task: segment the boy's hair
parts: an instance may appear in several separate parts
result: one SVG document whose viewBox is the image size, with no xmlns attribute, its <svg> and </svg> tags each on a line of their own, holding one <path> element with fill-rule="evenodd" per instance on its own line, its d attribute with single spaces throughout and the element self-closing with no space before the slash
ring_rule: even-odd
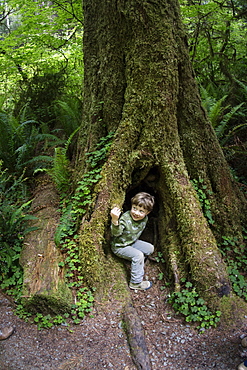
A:
<svg viewBox="0 0 247 370">
<path fill-rule="evenodd" d="M 137 193 L 132 199 L 131 197 L 131 203 L 132 205 L 136 205 L 142 207 L 149 212 L 151 212 L 153 208 L 154 204 L 154 197 L 149 194 L 145 192 L 139 192 L 141 193 Z"/>
</svg>

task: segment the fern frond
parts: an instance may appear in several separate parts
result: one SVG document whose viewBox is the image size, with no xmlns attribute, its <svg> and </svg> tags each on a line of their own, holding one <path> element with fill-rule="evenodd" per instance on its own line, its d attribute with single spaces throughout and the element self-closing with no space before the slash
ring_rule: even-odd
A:
<svg viewBox="0 0 247 370">
<path fill-rule="evenodd" d="M 29 103 L 27 103 L 20 109 L 19 118 L 19 122 L 26 122 L 32 120 L 32 118 L 30 116 Z"/>
<path fill-rule="evenodd" d="M 11 168 L 14 166 L 15 160 L 15 127 L 14 120 L 11 116 L 4 112 L 0 112 L 0 124 L 1 128 L 0 143 L 0 157 L 3 161 L 6 168 Z"/>
<path fill-rule="evenodd" d="M 224 134 L 226 129 L 229 122 L 240 108 L 242 107 L 244 103 L 240 103 L 240 104 L 232 108 L 228 113 L 224 115 L 224 117 L 220 123 L 215 129 L 216 134 L 219 140 L 220 139 L 221 139 Z"/>
<path fill-rule="evenodd" d="M 220 99 L 214 102 L 214 103 L 211 107 L 208 113 L 209 114 L 209 118 L 214 128 L 216 128 L 219 121 L 223 113 L 228 107 L 221 106 L 226 99 L 227 98 L 227 94 Z"/>
<path fill-rule="evenodd" d="M 68 148 L 71 143 L 72 140 L 75 134 L 79 131 L 80 127 L 78 127 L 69 137 L 65 145 L 65 153 L 67 153 Z"/>
<path fill-rule="evenodd" d="M 207 112 L 210 112 L 211 107 L 215 104 L 215 99 L 211 96 L 210 96 L 208 92 L 205 88 L 201 86 L 200 89 L 200 93 L 202 100 L 202 104 L 204 108 L 205 108 Z"/>
<path fill-rule="evenodd" d="M 70 186 L 70 178 L 69 165 L 69 161 L 66 155 L 66 150 L 65 148 L 57 147 L 59 148 L 55 148 L 55 153 L 54 158 L 53 167 L 47 171 L 51 176 L 59 192 L 65 194 L 68 190 Z"/>
<path fill-rule="evenodd" d="M 56 135 L 44 133 L 40 133 L 36 135 L 35 142 L 39 143 L 37 142 L 45 141 L 47 146 L 62 145 L 64 144 L 64 140 L 62 140 L 58 137 Z"/>
<path fill-rule="evenodd" d="M 236 126 L 231 130 L 229 131 L 225 137 L 221 140 L 221 144 L 222 146 L 226 144 L 235 134 L 243 129 L 245 129 L 247 127 L 247 123 L 243 123 L 245 124 L 241 124 Z M 245 153 L 246 155 L 246 150 Z"/>
<path fill-rule="evenodd" d="M 67 135 L 68 136 L 75 131 L 80 124 L 81 122 L 81 102 L 77 99 L 73 99 L 67 102 L 59 100 L 56 100 L 54 106 L 55 112 L 61 126 Z"/>
<path fill-rule="evenodd" d="M 234 80 L 241 86 L 246 94 L 247 94 L 247 85 L 235 78 Z"/>
</svg>

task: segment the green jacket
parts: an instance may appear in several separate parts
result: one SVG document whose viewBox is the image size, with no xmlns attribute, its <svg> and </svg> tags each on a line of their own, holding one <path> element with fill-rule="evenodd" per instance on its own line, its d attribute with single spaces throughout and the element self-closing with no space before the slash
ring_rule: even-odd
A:
<svg viewBox="0 0 247 370">
<path fill-rule="evenodd" d="M 117 249 L 132 245 L 139 238 L 143 231 L 147 223 L 149 217 L 145 216 L 142 220 L 138 221 L 134 221 L 130 214 L 130 211 L 128 211 L 126 212 L 120 216 L 118 225 L 111 224 L 112 243 L 112 248 L 113 252 Z"/>
</svg>

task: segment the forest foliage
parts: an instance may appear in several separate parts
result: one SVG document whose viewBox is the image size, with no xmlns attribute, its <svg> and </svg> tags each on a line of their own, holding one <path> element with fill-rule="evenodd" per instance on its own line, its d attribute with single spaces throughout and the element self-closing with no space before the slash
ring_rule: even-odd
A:
<svg viewBox="0 0 247 370">
<path fill-rule="evenodd" d="M 71 148 L 72 139 L 81 122 L 81 113 L 83 101 L 83 14 L 81 0 L 59 0 L 38 2 L 29 0 L 3 0 L 0 4 L 0 123 L 1 127 L 0 144 L 0 264 L 1 270 L 0 281 L 1 287 L 13 293 L 16 282 L 21 286 L 21 271 L 18 261 L 23 235 L 30 230 L 24 228 L 29 218 L 27 211 L 29 204 L 28 188 L 33 176 L 38 172 L 49 169 L 63 198 L 72 193 L 69 168 L 73 152 Z M 200 88 L 203 105 L 208 114 L 233 174 L 245 193 L 247 188 L 246 168 L 247 138 L 247 108 L 246 104 L 247 90 L 247 62 L 246 47 L 247 25 L 247 6 L 244 0 L 223 1 L 180 0 L 183 21 L 188 35 L 188 46 L 196 78 Z"/>
</svg>

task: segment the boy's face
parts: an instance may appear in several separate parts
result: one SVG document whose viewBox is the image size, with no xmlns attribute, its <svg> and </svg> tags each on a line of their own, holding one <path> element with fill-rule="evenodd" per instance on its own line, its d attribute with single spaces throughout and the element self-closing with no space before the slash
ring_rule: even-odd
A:
<svg viewBox="0 0 247 370">
<path fill-rule="evenodd" d="M 138 221 L 142 220 L 145 216 L 149 214 L 150 212 L 148 211 L 144 208 L 140 206 L 136 205 L 132 205 L 130 212 L 130 214 L 132 218 L 134 221 Z"/>
</svg>

